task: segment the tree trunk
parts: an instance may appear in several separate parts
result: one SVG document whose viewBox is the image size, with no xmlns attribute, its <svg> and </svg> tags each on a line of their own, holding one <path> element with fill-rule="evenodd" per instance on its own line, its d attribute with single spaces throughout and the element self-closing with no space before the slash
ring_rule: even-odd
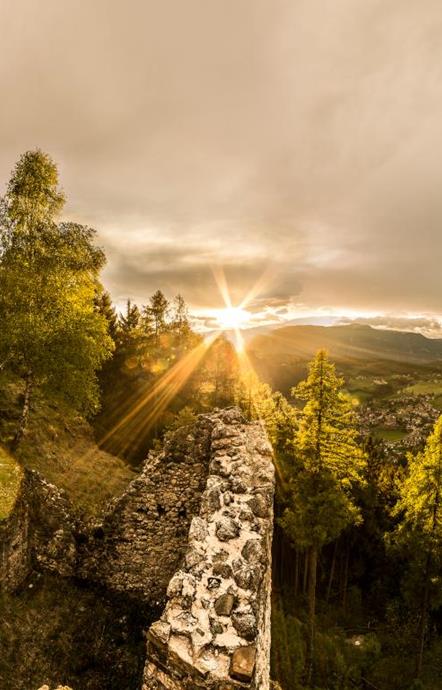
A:
<svg viewBox="0 0 442 690">
<path fill-rule="evenodd" d="M 342 596 L 342 606 L 344 613 L 346 610 L 347 599 L 348 579 L 349 564 L 350 552 L 350 545 L 348 539 L 347 541 L 345 554 L 344 573 L 343 585 Z"/>
<path fill-rule="evenodd" d="M 307 592 L 308 572 L 308 562 L 309 554 L 308 550 L 305 550 L 304 559 L 304 563 L 303 584 L 303 594 L 305 595 Z"/>
<path fill-rule="evenodd" d="M 331 565 L 330 569 L 329 578 L 326 597 L 326 602 L 329 603 L 334 576 L 336 565 L 337 554 L 338 544 L 338 540 L 336 540 L 334 545 Z"/>
<path fill-rule="evenodd" d="M 294 582 L 295 596 L 297 596 L 299 591 L 299 553 L 298 549 L 296 549 L 295 554 L 295 565 Z"/>
<path fill-rule="evenodd" d="M 11 359 L 12 359 L 12 355 L 10 353 L 0 364 L 0 372 L 3 371 L 3 370 Z"/>
<path fill-rule="evenodd" d="M 424 594 L 423 594 L 421 610 L 418 629 L 418 645 L 416 663 L 416 670 L 415 674 L 417 678 L 420 676 L 422 670 L 426 631 L 428 614 L 429 596 L 430 569 L 431 565 L 431 553 L 428 553 L 425 574 Z"/>
<path fill-rule="evenodd" d="M 25 433 L 27 426 L 29 416 L 31 396 L 32 396 L 33 384 L 34 383 L 32 370 L 28 370 L 25 377 L 25 386 L 23 406 L 16 433 L 11 443 L 11 448 L 14 452 L 18 447 Z"/>
<path fill-rule="evenodd" d="M 307 641 L 306 678 L 306 683 L 308 687 L 311 685 L 313 671 L 315 644 L 314 646 L 315 628 L 316 594 L 317 565 L 318 555 L 318 551 L 316 546 L 312 546 L 309 551 L 309 566 L 308 570 L 309 574 L 308 581 L 308 628 Z"/>
</svg>

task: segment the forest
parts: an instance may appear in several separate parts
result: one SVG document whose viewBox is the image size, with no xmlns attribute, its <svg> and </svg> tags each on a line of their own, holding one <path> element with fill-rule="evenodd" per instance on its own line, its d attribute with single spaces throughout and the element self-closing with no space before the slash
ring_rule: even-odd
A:
<svg viewBox="0 0 442 690">
<path fill-rule="evenodd" d="M 273 447 L 277 479 L 273 559 L 272 672 L 274 687 L 283 690 L 440 690 L 442 673 L 442 422 L 436 402 L 413 442 L 403 446 L 377 432 L 382 423 L 368 424 L 368 395 L 358 395 L 365 382 L 346 351 L 334 361 L 325 342 L 295 362 L 288 360 L 281 386 L 281 368 L 275 381 L 256 365 L 263 351 L 273 373 L 278 364 L 278 352 L 265 353 L 257 341 L 238 347 L 227 332 L 197 332 L 184 295 L 165 295 L 161 285 L 139 305 L 129 299 L 119 312 L 100 280 L 106 257 L 92 228 L 62 219 L 65 200 L 54 161 L 39 149 L 24 152 L 12 172 L 0 209 L 0 520 L 10 511 L 22 467 L 34 468 L 65 489 L 80 512 L 94 516 L 133 479 L 151 448 L 159 447 L 168 431 L 193 423 L 198 414 L 220 407 L 238 406 L 246 419 L 262 421 Z M 23 653 L 38 618 L 36 600 L 27 592 L 27 598 L 0 596 L 0 677 L 11 677 L 15 665 L 24 665 Z M 383 405 L 397 400 L 399 385 L 408 390 L 417 411 L 428 391 L 409 391 L 416 384 L 408 376 L 414 365 L 404 365 L 401 372 L 383 356 L 369 366 Z M 41 646 L 30 663 L 38 667 L 51 642 L 51 629 L 36 630 Z M 421 373 L 427 383 L 439 381 L 440 363 L 438 358 Z M 36 587 L 49 617 L 57 618 L 55 602 Z M 429 392 L 433 403 L 440 391 Z"/>
</svg>

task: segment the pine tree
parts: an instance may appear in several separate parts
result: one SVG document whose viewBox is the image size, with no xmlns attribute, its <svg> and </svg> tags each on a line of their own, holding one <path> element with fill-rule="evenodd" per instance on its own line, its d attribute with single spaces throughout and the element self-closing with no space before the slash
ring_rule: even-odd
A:
<svg viewBox="0 0 442 690">
<path fill-rule="evenodd" d="M 162 333 L 164 333 L 167 327 L 167 322 L 170 306 L 168 301 L 161 290 L 157 290 L 150 299 L 149 305 L 145 309 L 147 314 L 150 316 L 156 341 L 159 342 L 159 338 Z"/>
<path fill-rule="evenodd" d="M 98 390 L 95 373 L 111 352 L 112 342 L 108 335 L 105 318 L 98 313 L 94 304 L 98 283 L 98 273 L 105 260 L 104 254 L 93 245 L 95 234 L 93 230 L 74 223 L 56 223 L 65 198 L 58 188 L 58 175 L 55 163 L 43 152 L 36 150 L 25 153 L 19 160 L 14 170 L 1 206 L 0 227 L 0 318 L 2 325 L 0 336 L 0 361 L 7 361 L 25 381 L 23 408 L 12 446 L 16 448 L 25 433 L 34 386 L 42 386 L 52 393 L 62 394 L 83 409 L 95 409 L 98 403 Z"/>
<path fill-rule="evenodd" d="M 173 308 L 172 321 L 171 325 L 175 336 L 177 346 L 180 351 L 184 349 L 191 333 L 191 329 L 189 319 L 188 309 L 183 297 L 181 295 L 177 295 L 174 300 Z"/>
<path fill-rule="evenodd" d="M 95 304 L 97 311 L 106 319 L 108 326 L 108 332 L 114 343 L 117 341 L 118 333 L 118 318 L 110 296 L 107 291 L 103 290 L 96 295 Z"/>
<path fill-rule="evenodd" d="M 130 299 L 128 299 L 126 305 L 126 310 L 125 314 L 120 314 L 119 320 L 119 324 L 124 342 L 134 337 L 136 332 L 140 325 L 141 315 L 138 306 L 132 303 Z"/>
<path fill-rule="evenodd" d="M 242 370 L 241 367 L 235 389 L 235 402 L 241 409 L 248 420 L 259 419 L 264 423 L 266 430 L 275 452 L 284 453 L 292 448 L 294 435 L 297 427 L 297 412 L 280 392 L 273 392 L 269 385 L 262 382 L 252 369 Z"/>
<path fill-rule="evenodd" d="M 442 562 L 441 555 L 442 541 L 442 415 L 435 424 L 432 434 L 428 437 L 425 448 L 422 452 L 408 456 L 408 474 L 400 485 L 400 497 L 394 511 L 401 519 L 394 536 L 396 543 L 408 549 L 409 555 L 418 567 L 421 600 L 417 635 L 416 676 L 420 675 L 422 668 L 429 613 L 433 602 L 437 599 L 439 604 L 442 593 L 440 582 Z"/>
<path fill-rule="evenodd" d="M 233 404 L 235 397 L 235 385 L 238 375 L 238 362 L 235 350 L 232 344 L 224 335 L 220 335 L 213 343 L 208 351 L 204 365 L 206 378 L 207 382 L 209 382 L 212 390 L 209 396 L 209 402 L 212 407 L 225 407 Z"/>
<path fill-rule="evenodd" d="M 357 433 L 353 410 L 342 392 L 343 380 L 336 375 L 334 364 L 330 363 L 324 350 L 319 352 L 310 364 L 307 378 L 291 391 L 295 397 L 305 401 L 298 430 L 295 437 L 295 450 L 290 480 L 290 504 L 284 512 L 281 523 L 296 546 L 308 549 L 308 645 L 306 665 L 306 683 L 311 684 L 314 659 L 317 564 L 320 548 L 337 538 L 344 528 L 359 520 L 359 512 L 353 497 L 353 489 L 361 483 L 364 466 L 364 455 L 357 441 Z"/>
</svg>

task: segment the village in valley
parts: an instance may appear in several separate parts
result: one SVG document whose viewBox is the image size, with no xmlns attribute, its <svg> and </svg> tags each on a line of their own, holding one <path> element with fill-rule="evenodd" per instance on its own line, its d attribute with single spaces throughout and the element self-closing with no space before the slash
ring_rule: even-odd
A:
<svg viewBox="0 0 442 690">
<path fill-rule="evenodd" d="M 420 450 L 435 422 L 441 414 L 442 404 L 442 374 L 439 370 L 423 375 L 419 372 L 404 374 L 394 374 L 389 377 L 374 377 L 360 374 L 351 379 L 347 385 L 350 395 L 357 406 L 360 423 L 361 433 L 366 439 L 370 436 L 377 440 L 389 454 L 399 457 L 410 451 Z"/>
</svg>

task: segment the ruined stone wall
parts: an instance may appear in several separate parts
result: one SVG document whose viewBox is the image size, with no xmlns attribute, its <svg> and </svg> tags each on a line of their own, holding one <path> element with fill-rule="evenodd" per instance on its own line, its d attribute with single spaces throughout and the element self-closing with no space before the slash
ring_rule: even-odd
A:
<svg viewBox="0 0 442 690">
<path fill-rule="evenodd" d="M 76 566 L 76 544 L 75 535 L 77 526 L 70 503 L 64 492 L 47 482 L 35 471 L 24 470 L 20 488 L 13 510 L 8 518 L 0 522 L 0 590 L 13 591 L 19 588 L 28 576 L 33 567 L 39 567 L 64 576 L 74 575 Z"/>
<path fill-rule="evenodd" d="M 30 569 L 30 554 L 27 534 L 29 524 L 27 504 L 25 497 L 24 480 L 23 480 L 13 509 L 9 517 L 0 521 L 0 591 L 15 591 L 26 578 Z"/>
<path fill-rule="evenodd" d="M 10 590 L 18 589 L 33 568 L 48 570 L 64 577 L 75 577 L 102 585 L 109 590 L 127 594 L 144 604 L 165 606 L 163 616 L 149 630 L 144 690 L 189 690 L 193 689 L 230 690 L 237 688 L 267 690 L 269 685 L 271 550 L 273 515 L 274 473 L 271 448 L 261 424 L 247 424 L 236 408 L 199 416 L 195 426 L 181 429 L 167 437 L 163 451 L 150 454 L 143 470 L 119 499 L 112 502 L 102 520 L 86 525 L 77 518 L 65 494 L 32 471 L 25 472 L 15 507 L 9 519 L 0 523 L 0 587 Z"/>
<path fill-rule="evenodd" d="M 211 436 L 209 473 L 198 516 L 194 517 L 190 525 L 188 549 L 181 567 L 170 581 L 167 593 L 168 599 L 161 619 L 151 626 L 148 636 L 148 651 L 143 690 L 192 690 L 196 689 L 227 690 L 246 688 L 265 690 L 269 687 L 271 560 L 271 545 L 273 526 L 274 471 L 271 448 L 259 423 L 245 424 L 238 410 L 226 410 L 215 416 Z"/>
<path fill-rule="evenodd" d="M 182 560 L 186 548 L 190 521 L 199 512 L 201 496 L 206 485 L 210 441 L 213 422 L 210 416 L 201 416 L 193 428 L 183 428 L 166 438 L 164 449 L 159 453 L 151 453 L 142 472 L 129 486 L 126 492 L 110 506 L 104 518 L 89 529 L 87 537 L 80 546 L 78 575 L 86 579 L 96 581 L 115 591 L 126 593 L 144 602 L 156 605 L 164 603 L 168 582 Z"/>
</svg>

